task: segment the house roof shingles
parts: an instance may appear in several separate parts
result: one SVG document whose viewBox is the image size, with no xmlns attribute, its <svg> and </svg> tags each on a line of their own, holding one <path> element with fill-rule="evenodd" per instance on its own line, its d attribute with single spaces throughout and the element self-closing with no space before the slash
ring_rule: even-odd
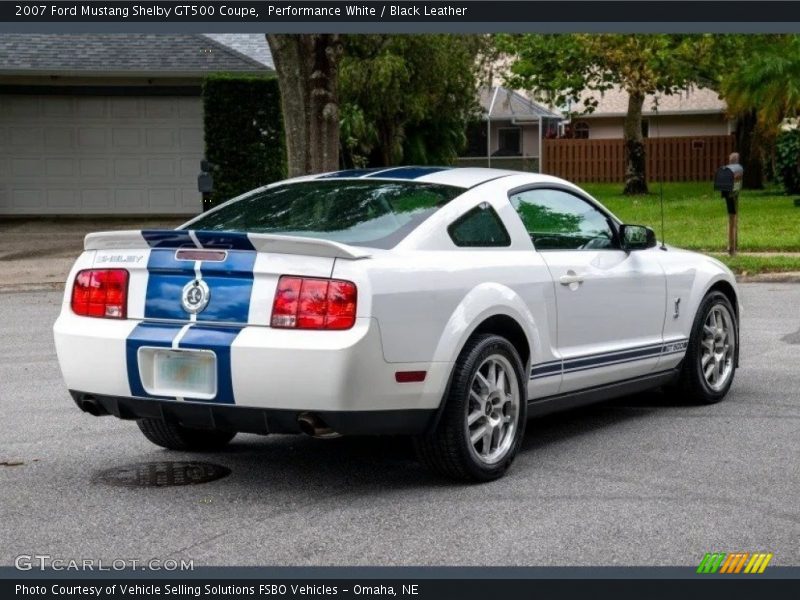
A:
<svg viewBox="0 0 800 600">
<path fill-rule="evenodd" d="M 708 88 L 692 87 L 674 94 L 646 95 L 643 110 L 644 115 L 655 115 L 655 100 L 658 100 L 657 106 L 658 114 L 683 114 L 726 113 L 726 105 L 716 92 Z M 602 92 L 587 92 L 583 94 L 580 101 L 572 108 L 577 112 L 581 112 L 583 108 L 582 98 L 591 97 L 599 103 L 592 113 L 581 115 L 581 117 L 623 116 L 627 113 L 628 93 L 620 88 L 613 88 Z"/>
<path fill-rule="evenodd" d="M 479 99 L 484 116 L 488 114 L 496 88 L 498 92 L 491 113 L 491 120 L 528 119 L 537 119 L 541 118 L 562 120 L 563 116 L 550 110 L 510 89 L 502 87 L 487 87 L 479 90 Z"/>
<path fill-rule="evenodd" d="M 216 72 L 241 72 L 264 73 L 272 70 L 269 66 L 202 34 L 1 34 L 0 39 L 0 74 L 37 75 L 77 74 L 84 75 L 130 74 L 173 75 L 200 75 Z"/>
</svg>

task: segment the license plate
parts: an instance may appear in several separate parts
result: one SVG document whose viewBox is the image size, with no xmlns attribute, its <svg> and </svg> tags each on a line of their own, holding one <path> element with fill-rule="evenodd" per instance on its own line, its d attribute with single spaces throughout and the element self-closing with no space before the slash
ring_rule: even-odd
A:
<svg viewBox="0 0 800 600">
<path fill-rule="evenodd" d="M 157 350 L 153 354 L 153 387 L 157 395 L 182 397 L 213 398 L 216 394 L 216 356 L 212 351 Z"/>
</svg>

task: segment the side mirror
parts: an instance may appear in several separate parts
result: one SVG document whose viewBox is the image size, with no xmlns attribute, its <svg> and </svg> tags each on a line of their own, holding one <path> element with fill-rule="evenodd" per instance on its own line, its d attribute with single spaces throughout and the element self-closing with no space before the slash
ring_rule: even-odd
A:
<svg viewBox="0 0 800 600">
<path fill-rule="evenodd" d="M 638 225 L 630 225 L 624 224 L 620 226 L 619 233 L 622 249 L 626 251 L 641 250 L 655 247 L 657 243 L 655 232 L 649 227 Z"/>
</svg>

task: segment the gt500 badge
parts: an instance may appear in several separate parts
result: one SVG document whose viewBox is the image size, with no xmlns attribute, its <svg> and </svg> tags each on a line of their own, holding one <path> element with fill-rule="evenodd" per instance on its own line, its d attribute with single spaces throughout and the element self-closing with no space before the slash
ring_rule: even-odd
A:
<svg viewBox="0 0 800 600">
<path fill-rule="evenodd" d="M 190 282 L 183 288 L 182 295 L 182 306 L 187 313 L 196 314 L 202 311 L 208 304 L 210 297 L 210 290 L 207 284 L 202 280 L 195 280 Z"/>
</svg>

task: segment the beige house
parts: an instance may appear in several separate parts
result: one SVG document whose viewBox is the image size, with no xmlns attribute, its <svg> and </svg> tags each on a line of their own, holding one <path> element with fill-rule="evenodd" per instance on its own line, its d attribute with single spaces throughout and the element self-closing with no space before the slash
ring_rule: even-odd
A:
<svg viewBox="0 0 800 600">
<path fill-rule="evenodd" d="M 644 137 L 678 137 L 728 135 L 733 132 L 734 122 L 726 115 L 726 104 L 714 90 L 694 87 L 675 94 L 648 95 L 644 101 L 642 131 Z M 587 93 L 584 97 L 591 97 L 598 101 L 598 105 L 591 114 L 574 115 L 569 123 L 565 125 L 565 130 L 570 132 L 570 137 L 581 139 L 615 139 L 623 137 L 623 120 L 627 111 L 628 95 L 624 90 L 615 88 L 602 92 Z M 582 103 L 570 107 L 574 111 L 582 110 Z"/>
<path fill-rule="evenodd" d="M 481 88 L 479 92 L 479 99 L 482 111 L 482 119 L 469 127 L 467 132 L 468 146 L 463 156 L 458 159 L 458 166 L 486 166 L 538 172 L 542 161 L 541 151 L 543 135 L 556 134 L 564 116 L 527 98 L 518 92 L 499 86 Z"/>
</svg>

